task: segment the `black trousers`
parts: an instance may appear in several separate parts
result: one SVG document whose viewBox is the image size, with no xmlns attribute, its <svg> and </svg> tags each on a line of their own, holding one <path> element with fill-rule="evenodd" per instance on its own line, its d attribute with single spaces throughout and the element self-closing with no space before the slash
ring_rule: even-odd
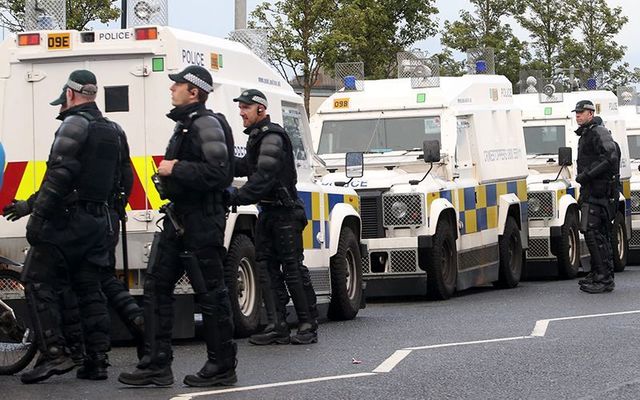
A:
<svg viewBox="0 0 640 400">
<path fill-rule="evenodd" d="M 274 323 L 275 319 L 284 320 L 286 316 L 286 305 L 291 295 L 299 322 L 315 324 L 318 316 L 316 306 L 316 297 L 307 267 L 303 263 L 303 244 L 302 233 L 307 221 L 304 209 L 300 207 L 290 208 L 274 206 L 276 207 L 263 207 L 258 218 L 255 243 L 256 249 L 256 260 L 260 284 L 263 289 L 263 299 L 270 323 Z"/>
<path fill-rule="evenodd" d="M 612 246 L 612 218 L 607 206 L 587 201 L 581 204 L 581 230 L 585 236 L 585 240 L 591 256 L 591 267 L 596 276 L 595 280 L 600 281 L 608 281 L 613 280 L 613 274 L 614 268 Z"/>
<path fill-rule="evenodd" d="M 95 209 L 90 213 L 81 207 L 76 207 L 66 212 L 60 212 L 50 220 L 46 221 L 41 232 L 31 245 L 25 264 L 23 278 L 26 283 L 25 293 L 32 317 L 39 347 L 42 353 L 54 356 L 61 353 L 67 345 L 63 327 L 66 318 L 70 318 L 75 334 L 81 336 L 79 326 L 84 330 L 87 351 L 91 354 L 104 353 L 110 349 L 109 329 L 110 325 L 105 296 L 101 290 L 100 278 L 104 269 L 108 267 L 109 244 L 107 239 L 108 225 L 106 210 Z M 73 318 L 68 315 L 68 308 L 80 310 Z M 69 340 L 78 340 L 77 336 Z"/>
<path fill-rule="evenodd" d="M 235 357 L 235 347 L 233 341 L 233 326 L 227 289 L 224 282 L 223 263 L 225 252 L 223 245 L 225 222 L 225 209 L 220 205 L 215 205 L 212 212 L 200 207 L 180 207 L 176 205 L 177 218 L 184 229 L 184 235 L 179 237 L 169 218 L 164 218 L 163 231 L 157 234 L 153 244 L 144 283 L 145 355 L 141 363 L 162 367 L 170 364 L 172 360 L 171 338 L 173 322 L 173 294 L 176 284 L 186 271 L 195 293 L 195 299 L 201 305 L 208 357 L 211 361 L 226 360 Z"/>
</svg>

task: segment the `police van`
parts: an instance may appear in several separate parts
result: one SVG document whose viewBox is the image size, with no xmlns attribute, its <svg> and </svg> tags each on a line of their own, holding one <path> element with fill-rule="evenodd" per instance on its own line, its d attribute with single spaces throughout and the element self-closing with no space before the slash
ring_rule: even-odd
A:
<svg viewBox="0 0 640 400">
<path fill-rule="evenodd" d="M 503 287 L 514 287 L 519 283 L 528 236 L 526 212 L 527 202 L 527 168 L 520 109 L 513 104 L 511 83 L 503 76 L 484 74 L 471 74 L 460 77 L 438 77 L 424 86 L 425 69 L 408 78 L 363 81 L 354 85 L 351 77 L 345 80 L 345 88 L 328 98 L 311 119 L 314 144 L 330 173 L 322 177 L 324 185 L 346 184 L 356 189 L 360 198 L 363 243 L 367 250 L 363 257 L 363 272 L 367 285 L 367 296 L 398 294 L 425 294 L 432 299 L 447 299 L 457 290 L 490 283 Z M 364 176 L 347 181 L 342 165 L 345 153 L 364 152 Z"/>
<path fill-rule="evenodd" d="M 97 103 L 106 117 L 120 124 L 127 133 L 135 175 L 133 188 L 127 209 L 129 275 L 124 277 L 134 295 L 141 295 L 153 234 L 158 230 L 159 208 L 163 203 L 150 178 L 161 161 L 174 125 L 165 115 L 171 108 L 168 74 L 177 72 L 189 65 L 201 65 L 212 73 L 214 90 L 207 103 L 208 108 L 225 114 L 233 130 L 237 156 L 243 156 L 247 137 L 234 99 L 246 88 L 256 88 L 268 95 L 271 120 L 284 126 L 294 143 L 300 196 L 304 202 L 309 223 L 303 233 L 305 263 L 308 267 L 321 309 L 334 319 L 353 319 L 361 306 L 362 281 L 360 255 L 360 223 L 358 197 L 353 189 L 321 186 L 314 183 L 312 165 L 313 153 L 308 122 L 302 100 L 284 79 L 246 47 L 236 42 L 163 26 L 144 26 L 121 30 L 24 32 L 0 44 L 0 136 L 8 151 L 4 185 L 0 194 L 0 208 L 14 199 L 26 199 L 38 189 L 45 172 L 45 162 L 59 121 L 55 119 L 59 109 L 48 104 L 60 91 L 72 69 L 88 69 L 96 74 L 99 87 Z M 246 336 L 257 330 L 261 316 L 261 299 L 255 267 L 253 238 L 258 210 L 256 206 L 244 206 L 228 215 L 224 244 L 228 250 L 226 265 L 237 336 Z M 26 247 L 25 218 L 15 223 L 0 220 L 0 255 L 16 260 L 23 260 Z M 185 323 L 173 332 L 179 337 L 193 336 L 193 295 L 186 275 L 178 283 L 176 293 L 180 310 L 176 315 Z M 118 266 L 122 265 L 121 253 L 118 249 Z"/>
<path fill-rule="evenodd" d="M 618 89 L 618 99 L 620 112 L 625 121 L 629 151 L 631 175 L 630 183 L 631 199 L 631 233 L 629 241 L 629 249 L 632 255 L 637 255 L 640 248 L 640 141 L 640 108 L 638 101 L 638 95 L 634 88 L 628 87 Z"/>
<path fill-rule="evenodd" d="M 620 176 L 623 189 L 619 199 L 618 210 L 614 223 L 614 265 L 617 272 L 624 270 L 626 264 L 631 224 L 631 207 L 629 149 L 626 138 L 625 121 L 618 111 L 616 94 L 603 90 L 595 90 L 560 93 L 537 93 L 531 92 L 514 95 L 514 101 L 523 109 L 523 123 L 528 163 L 530 171 L 527 181 L 528 190 L 529 247 L 526 260 L 535 267 L 538 263 L 557 262 L 559 277 L 574 278 L 580 270 L 590 271 L 589 254 L 583 235 L 579 231 L 579 184 L 574 180 L 577 174 L 576 163 L 579 137 L 574 132 L 578 127 L 573 110 L 578 101 L 588 99 L 596 105 L 595 115 L 601 117 L 621 149 Z M 569 161 L 562 161 L 558 150 L 569 146 L 571 155 Z"/>
</svg>

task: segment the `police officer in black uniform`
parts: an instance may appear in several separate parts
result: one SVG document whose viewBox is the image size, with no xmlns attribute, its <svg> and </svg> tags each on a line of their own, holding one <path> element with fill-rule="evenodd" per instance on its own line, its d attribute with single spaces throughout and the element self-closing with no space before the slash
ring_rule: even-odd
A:
<svg viewBox="0 0 640 400">
<path fill-rule="evenodd" d="M 602 125 L 602 120 L 594 116 L 596 108 L 590 100 L 580 100 L 574 110 L 579 127 L 575 133 L 580 136 L 578 148 L 577 168 L 578 174 L 575 180 L 581 185 L 580 190 L 579 202 L 581 207 L 581 231 L 584 235 L 591 257 L 591 274 L 584 280 L 580 281 L 580 290 L 589 293 L 600 293 L 613 291 L 614 287 L 612 244 L 611 231 L 617 203 L 620 154 L 609 130 Z"/>
<path fill-rule="evenodd" d="M 26 234 L 31 247 L 26 259 L 23 278 L 26 283 L 25 292 L 41 354 L 34 368 L 21 376 L 22 383 L 35 383 L 46 379 L 53 375 L 66 373 L 76 365 L 68 355 L 62 324 L 63 301 L 61 296 L 70 284 L 78 299 L 84 332 L 89 334 L 85 336 L 87 357 L 95 362 L 106 361 L 106 354 L 110 348 L 109 323 L 105 297 L 100 288 L 100 271 L 109 265 L 107 202 L 116 180 L 120 142 L 117 125 L 103 119 L 94 101 L 97 91 L 97 82 L 94 74 L 86 70 L 77 70 L 71 73 L 63 90 L 68 108 L 58 117 L 64 121 L 56 132 L 47 164 L 47 172 L 33 203 Z"/>
<path fill-rule="evenodd" d="M 186 271 L 194 290 L 196 301 L 201 305 L 208 359 L 200 372 L 184 377 L 184 383 L 190 386 L 230 385 L 236 382 L 236 345 L 233 340 L 233 327 L 230 304 L 223 274 L 223 259 L 225 255 L 223 244 L 226 215 L 223 193 L 233 180 L 233 139 L 230 128 L 222 114 L 216 114 L 204 107 L 209 93 L 213 91 L 211 74 L 201 66 L 189 66 L 179 73 L 168 75 L 174 82 L 171 88 L 172 103 L 175 107 L 167 116 L 176 122 L 176 126 L 154 180 L 162 198 L 172 201 L 164 208 L 165 216 L 162 232 L 154 240 L 144 284 L 145 354 L 134 372 L 121 374 L 118 379 L 121 383 L 138 386 L 147 385 L 167 386 L 173 383 L 171 342 L 173 318 L 173 293 L 176 283 Z"/>
<path fill-rule="evenodd" d="M 119 238 L 120 220 L 126 217 L 125 206 L 133 184 L 133 171 L 130 160 L 129 148 L 126 135 L 119 125 L 112 122 L 119 135 L 120 147 L 120 168 L 108 201 L 109 220 L 110 228 L 108 232 L 109 252 L 109 267 L 100 270 L 101 276 L 101 287 L 109 303 L 114 309 L 138 344 L 138 348 L 142 349 L 144 324 L 142 310 L 124 284 L 115 275 L 115 252 Z M 77 365 L 81 366 L 77 373 L 77 377 L 81 379 L 101 380 L 107 378 L 107 371 L 108 363 L 106 359 L 93 360 L 85 355 L 84 335 L 82 329 L 80 312 L 76 296 L 68 286 L 62 294 L 63 311 L 62 316 L 64 334 L 71 357 Z M 27 200 L 14 200 L 2 210 L 5 218 L 11 221 L 15 221 L 31 213 L 38 191 Z M 56 106 L 60 104 L 60 114 L 57 119 L 64 119 L 68 107 L 66 103 L 66 92 L 64 89 L 61 96 L 49 104 Z M 90 120 L 97 120 L 103 118 L 97 107 L 79 111 L 80 115 Z M 91 335 L 91 331 L 86 334 Z"/>
<path fill-rule="evenodd" d="M 256 345 L 279 344 L 308 344 L 317 342 L 317 320 L 316 297 L 307 268 L 302 263 L 303 255 L 302 232 L 307 223 L 304 206 L 298 197 L 296 187 L 297 177 L 291 141 L 288 135 L 280 125 L 272 123 L 266 111 L 268 103 L 263 93 L 255 89 L 249 89 L 233 100 L 239 103 L 240 112 L 248 139 L 245 157 L 235 159 L 235 176 L 248 176 L 248 182 L 238 190 L 232 190 L 228 202 L 233 206 L 258 203 L 261 210 L 258 218 L 255 243 L 257 268 L 268 319 L 268 324 L 263 332 L 253 335 L 249 341 Z M 297 334 L 291 336 L 286 320 L 287 288 L 293 300 L 299 324 Z"/>
</svg>

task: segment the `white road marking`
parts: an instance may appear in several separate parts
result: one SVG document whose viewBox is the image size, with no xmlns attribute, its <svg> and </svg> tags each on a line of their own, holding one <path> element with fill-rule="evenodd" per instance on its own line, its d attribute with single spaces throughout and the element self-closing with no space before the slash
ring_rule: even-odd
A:
<svg viewBox="0 0 640 400">
<path fill-rule="evenodd" d="M 376 373 L 384 373 L 389 372 L 399 363 L 407 356 L 411 353 L 411 349 L 405 349 L 401 350 L 397 350 L 388 358 L 376 368 L 371 372 Z"/>
<path fill-rule="evenodd" d="M 497 342 L 518 340 L 523 339 L 529 339 L 533 337 L 529 336 L 518 336 L 516 337 L 511 337 L 491 339 L 464 342 L 450 343 L 431 345 L 416 347 L 406 348 L 406 350 L 422 350 L 438 348 L 451 347 L 457 346 L 472 345 L 476 344 Z"/>
<path fill-rule="evenodd" d="M 253 390 L 326 381 L 344 379 L 357 378 L 375 375 L 390 372 L 414 350 L 423 350 L 471 345 L 486 343 L 492 343 L 545 337 L 550 322 L 623 315 L 636 314 L 640 313 L 640 309 L 628 311 L 594 314 L 537 320 L 531 334 L 527 336 L 520 336 L 462 342 L 438 344 L 415 347 L 409 347 L 396 351 L 371 372 L 367 373 L 362 373 L 314 378 L 241 387 L 234 387 L 209 391 L 180 394 L 170 400 L 189 400 L 195 397 Z"/>
<path fill-rule="evenodd" d="M 188 400 L 195 397 L 228 393 L 255 390 L 276 387 L 303 384 L 334 380 L 356 378 L 375 375 L 375 373 L 370 372 L 368 373 L 359 373 L 355 374 L 331 376 L 290 381 L 241 387 L 233 387 L 225 389 L 221 389 L 202 392 L 198 392 L 182 394 L 172 398 L 171 400 Z"/>
</svg>

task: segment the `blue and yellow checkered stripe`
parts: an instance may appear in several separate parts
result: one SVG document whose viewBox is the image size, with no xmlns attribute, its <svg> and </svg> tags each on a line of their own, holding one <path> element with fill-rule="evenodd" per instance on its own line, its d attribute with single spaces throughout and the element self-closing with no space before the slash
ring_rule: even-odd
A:
<svg viewBox="0 0 640 400">
<path fill-rule="evenodd" d="M 622 185 L 623 193 L 625 200 L 625 212 L 626 216 L 630 216 L 631 214 L 631 194 L 630 179 L 622 179 L 621 181 Z"/>
<path fill-rule="evenodd" d="M 579 191 L 577 187 L 568 187 L 570 188 L 563 189 L 559 189 L 556 193 L 557 199 L 555 200 L 559 201 L 564 195 L 568 194 L 572 197 L 577 200 L 577 196 L 579 193 Z"/>
<path fill-rule="evenodd" d="M 517 195 L 521 203 L 521 217 L 526 218 L 527 192 L 526 180 L 511 181 L 495 183 L 451 190 L 444 190 L 427 194 L 427 207 L 429 207 L 434 200 L 440 198 L 446 198 L 455 206 L 459 214 L 459 218 L 462 224 L 461 234 L 469 234 L 479 232 L 483 230 L 497 228 L 498 224 L 498 200 L 501 195 L 509 193 L 513 193 Z"/>
<path fill-rule="evenodd" d="M 298 196 L 303 201 L 308 222 L 307 226 L 303 229 L 303 245 L 304 249 L 321 249 L 323 244 L 318 241 L 318 235 L 321 231 L 321 225 L 324 221 L 324 235 L 326 247 L 330 246 L 330 234 L 329 229 L 330 215 L 331 211 L 335 205 L 342 203 L 351 204 L 359 214 L 359 199 L 357 195 L 334 194 L 315 192 L 307 192 L 299 191 Z M 324 208 L 321 203 L 321 195 L 324 201 Z"/>
</svg>

